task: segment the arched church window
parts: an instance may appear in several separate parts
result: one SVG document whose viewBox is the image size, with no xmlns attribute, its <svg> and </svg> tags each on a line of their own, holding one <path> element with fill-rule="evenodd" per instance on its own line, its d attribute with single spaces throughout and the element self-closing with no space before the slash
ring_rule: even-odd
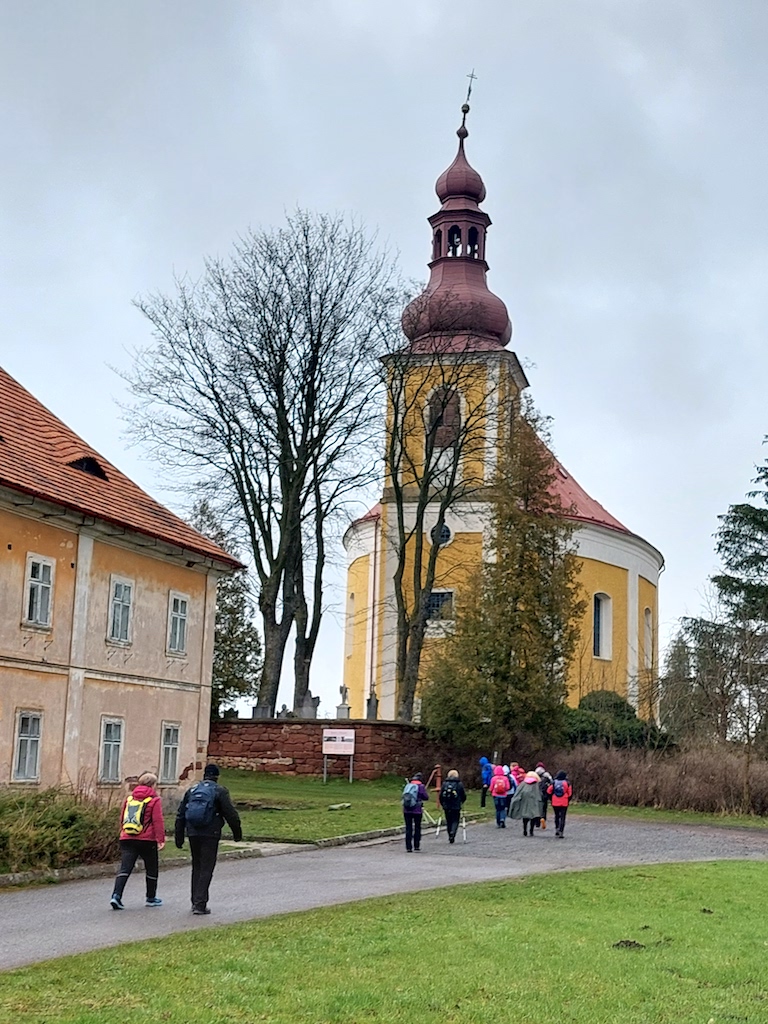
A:
<svg viewBox="0 0 768 1024">
<path fill-rule="evenodd" d="M 604 593 L 595 593 L 593 599 L 593 656 L 605 660 L 610 660 L 612 656 L 612 604 L 610 596 Z"/>
<path fill-rule="evenodd" d="M 429 399 L 428 418 L 428 427 L 429 435 L 434 437 L 433 445 L 435 449 L 443 449 L 455 447 L 459 438 L 461 420 L 460 393 L 447 388 L 440 388 L 433 392 Z"/>
<path fill-rule="evenodd" d="M 479 255 L 479 251 L 478 232 L 477 228 L 473 227 L 469 229 L 468 236 L 468 243 L 466 249 L 466 255 L 472 258 L 477 259 Z"/>
<path fill-rule="evenodd" d="M 442 229 L 436 229 L 433 240 L 433 254 L 432 256 L 433 260 L 439 259 L 442 254 Z"/>
<path fill-rule="evenodd" d="M 461 239 L 461 230 L 457 225 L 453 225 L 449 230 L 448 237 L 448 255 L 452 257 L 457 257 L 461 255 L 461 248 L 462 244 Z"/>
</svg>

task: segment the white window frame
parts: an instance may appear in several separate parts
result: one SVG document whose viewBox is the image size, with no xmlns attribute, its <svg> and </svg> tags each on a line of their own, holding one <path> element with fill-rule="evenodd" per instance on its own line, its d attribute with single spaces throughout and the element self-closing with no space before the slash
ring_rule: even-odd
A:
<svg viewBox="0 0 768 1024">
<path fill-rule="evenodd" d="M 17 709 L 16 718 L 12 781 L 16 783 L 39 783 L 40 779 L 41 745 L 43 730 L 43 712 L 36 709 Z M 23 740 L 32 740 L 36 742 L 35 757 L 35 771 L 33 775 L 19 773 L 19 764 L 22 744 Z M 38 719 L 38 732 L 36 736 L 32 735 L 22 736 L 21 731 L 22 719 L 26 717 Z M 25 760 L 29 761 L 29 748 L 27 745 L 27 756 Z"/>
<path fill-rule="evenodd" d="M 178 782 L 178 773 L 181 724 L 175 721 L 163 721 L 161 724 L 161 736 L 159 770 L 159 780 L 161 783 L 174 784 Z M 174 758 L 173 770 L 168 772 L 166 770 L 166 750 L 175 750 Z M 166 743 L 166 730 L 176 729 L 176 743 Z"/>
<path fill-rule="evenodd" d="M 170 590 L 168 604 L 168 619 L 166 643 L 166 654 L 175 657 L 186 657 L 188 644 L 189 614 L 191 601 L 188 594 Z M 174 618 L 184 622 L 184 639 L 182 648 L 172 646 Z M 187 610 L 182 614 L 173 610 L 174 601 L 185 602 Z"/>
<path fill-rule="evenodd" d="M 110 575 L 107 628 L 107 643 L 119 646 L 131 646 L 133 639 L 133 622 L 136 591 L 135 581 L 133 579 L 117 575 Z M 113 636 L 113 629 L 115 598 L 115 590 L 118 585 L 131 587 L 128 609 L 127 638 Z M 120 601 L 121 606 L 124 606 L 124 602 Z"/>
<path fill-rule="evenodd" d="M 599 660 L 612 661 L 612 601 L 611 596 L 603 592 L 598 592 L 593 595 L 593 657 Z M 595 650 L 594 633 L 595 603 L 599 599 L 599 613 L 600 617 L 599 628 L 599 650 Z"/>
<path fill-rule="evenodd" d="M 55 560 L 49 557 L 29 552 L 26 558 L 24 593 L 22 615 L 22 620 L 25 626 L 48 631 L 52 628 L 55 575 Z M 30 618 L 29 613 L 30 599 L 33 587 L 37 589 L 46 588 L 48 592 L 48 599 L 47 618 L 43 620 L 36 618 Z M 36 563 L 50 568 L 50 581 L 46 583 L 42 579 L 36 580 L 32 578 L 32 566 Z"/>
<path fill-rule="evenodd" d="M 99 783 L 103 785 L 110 785 L 119 784 L 122 779 L 122 760 L 125 737 L 125 722 L 124 718 L 117 716 L 101 715 L 99 754 Z M 106 730 L 109 725 L 120 725 L 120 735 L 118 747 L 117 762 L 115 777 L 106 778 L 106 770 L 105 745 L 107 741 Z"/>
</svg>

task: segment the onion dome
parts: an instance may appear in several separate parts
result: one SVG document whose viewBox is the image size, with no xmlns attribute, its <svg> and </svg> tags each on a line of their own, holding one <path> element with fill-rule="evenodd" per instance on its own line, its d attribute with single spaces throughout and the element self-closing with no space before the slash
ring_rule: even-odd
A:
<svg viewBox="0 0 768 1024">
<path fill-rule="evenodd" d="M 438 178 L 435 187 L 436 193 L 441 203 L 445 204 L 450 199 L 465 198 L 477 204 L 482 203 L 486 196 L 486 190 L 481 176 L 467 161 L 464 149 L 464 141 L 469 133 L 464 124 L 456 132 L 460 140 L 458 152 L 453 162 Z"/>
<path fill-rule="evenodd" d="M 433 232 L 433 257 L 430 263 L 430 279 L 424 292 L 407 306 L 402 316 L 402 325 L 412 351 L 434 349 L 464 351 L 497 349 L 505 347 L 511 338 L 512 328 L 505 303 L 488 289 L 486 278 L 488 267 L 485 257 L 486 233 L 492 221 L 479 207 L 487 192 L 481 177 L 470 165 L 466 157 L 464 146 L 468 133 L 465 123 L 469 105 L 464 103 L 462 124 L 458 130 L 459 146 L 455 159 L 437 180 L 436 191 L 442 205 L 440 210 L 429 219 Z"/>
</svg>

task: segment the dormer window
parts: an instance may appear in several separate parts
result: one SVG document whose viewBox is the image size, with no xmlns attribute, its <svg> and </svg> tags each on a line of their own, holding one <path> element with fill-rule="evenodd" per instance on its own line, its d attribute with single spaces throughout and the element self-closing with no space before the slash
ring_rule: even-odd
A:
<svg viewBox="0 0 768 1024">
<path fill-rule="evenodd" d="M 457 257 L 461 255 L 462 244 L 461 237 L 461 230 L 456 224 L 449 229 L 448 240 L 448 256 L 453 257 Z"/>
<path fill-rule="evenodd" d="M 76 460 L 66 463 L 69 467 L 106 481 L 108 477 L 100 463 L 92 456 L 85 456 Z"/>
</svg>

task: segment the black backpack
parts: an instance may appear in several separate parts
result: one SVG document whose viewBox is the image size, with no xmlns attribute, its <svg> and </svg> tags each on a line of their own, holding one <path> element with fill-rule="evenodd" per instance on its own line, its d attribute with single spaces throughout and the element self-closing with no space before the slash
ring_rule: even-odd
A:
<svg viewBox="0 0 768 1024">
<path fill-rule="evenodd" d="M 443 784 L 440 794 L 440 802 L 444 809 L 459 809 L 461 805 L 460 795 L 458 789 L 458 782 L 455 780 L 448 780 Z"/>
<path fill-rule="evenodd" d="M 209 780 L 204 780 L 192 788 L 189 793 L 185 815 L 187 825 L 195 829 L 204 829 L 213 825 L 216 814 L 216 783 Z"/>
</svg>

